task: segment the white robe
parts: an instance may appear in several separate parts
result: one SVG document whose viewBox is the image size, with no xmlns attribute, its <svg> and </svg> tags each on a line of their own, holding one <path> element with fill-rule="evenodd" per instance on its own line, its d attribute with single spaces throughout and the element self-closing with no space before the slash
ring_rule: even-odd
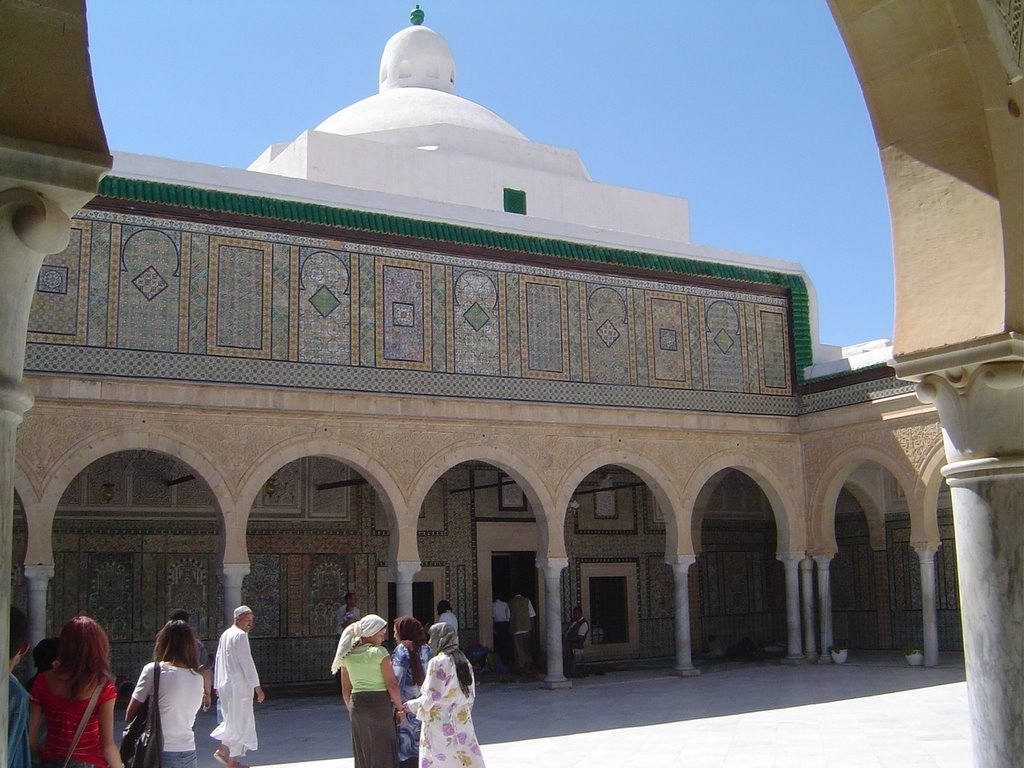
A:
<svg viewBox="0 0 1024 768">
<path fill-rule="evenodd" d="M 233 625 L 222 633 L 216 652 L 214 686 L 220 698 L 223 720 L 210 734 L 227 747 L 232 758 L 245 755 L 247 750 L 258 749 L 258 743 L 253 710 L 254 689 L 260 686 L 260 680 L 252 658 L 248 635 L 245 631 Z"/>
</svg>

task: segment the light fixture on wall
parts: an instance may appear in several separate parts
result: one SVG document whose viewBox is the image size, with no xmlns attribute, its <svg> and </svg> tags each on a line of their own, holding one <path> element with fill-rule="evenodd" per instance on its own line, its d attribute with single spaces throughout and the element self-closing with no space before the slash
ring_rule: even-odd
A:
<svg viewBox="0 0 1024 768">
<path fill-rule="evenodd" d="M 113 483 L 105 482 L 102 486 L 100 493 L 101 500 L 105 503 L 111 503 L 115 496 L 114 486 Z"/>
<path fill-rule="evenodd" d="M 276 480 L 275 476 L 271 476 L 264 484 L 263 491 L 266 496 L 271 497 L 276 493 L 277 489 Z"/>
</svg>

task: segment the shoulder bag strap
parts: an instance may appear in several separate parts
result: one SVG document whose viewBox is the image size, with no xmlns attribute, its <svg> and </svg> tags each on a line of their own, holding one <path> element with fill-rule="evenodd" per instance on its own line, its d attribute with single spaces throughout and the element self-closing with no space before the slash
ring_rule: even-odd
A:
<svg viewBox="0 0 1024 768">
<path fill-rule="evenodd" d="M 91 715 L 95 707 L 102 689 L 106 686 L 105 680 L 96 686 L 92 695 L 82 716 L 70 745 L 62 767 L 65 768 L 70 761 L 84 731 L 85 726 Z"/>
<path fill-rule="evenodd" d="M 147 730 L 152 730 L 154 723 L 159 723 L 159 685 L 161 673 L 161 666 L 159 661 L 154 664 L 154 683 L 153 694 L 147 714 Z"/>
</svg>

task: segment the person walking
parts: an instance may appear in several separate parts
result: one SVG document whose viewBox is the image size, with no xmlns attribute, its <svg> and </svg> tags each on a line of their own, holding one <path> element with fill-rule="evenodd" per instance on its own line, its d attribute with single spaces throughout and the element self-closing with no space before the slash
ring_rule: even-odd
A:
<svg viewBox="0 0 1024 768">
<path fill-rule="evenodd" d="M 458 635 L 447 623 L 439 622 L 430 627 L 429 645 L 432 656 L 428 663 L 420 696 L 404 703 L 405 711 L 415 714 L 422 722 L 419 755 L 419 768 L 432 768 L 436 766 L 459 766 L 463 768 L 485 768 L 485 764 L 472 722 L 472 709 L 475 698 L 475 683 L 471 666 L 465 655 L 458 647 Z"/>
<path fill-rule="evenodd" d="M 342 696 L 350 717 L 352 742 L 355 768 L 393 768 L 398 762 L 396 728 L 402 709 L 402 702 L 389 653 L 381 645 L 387 634 L 387 622 L 375 614 L 369 614 L 344 629 L 331 668 L 332 674 L 341 671 Z"/>
<path fill-rule="evenodd" d="M 394 633 L 396 641 L 395 650 L 391 657 L 392 665 L 399 690 L 402 701 L 418 697 L 425 677 L 426 666 L 430 657 L 430 653 L 426 631 L 419 620 L 410 616 L 404 616 L 396 619 L 394 623 Z M 416 768 L 419 750 L 421 722 L 415 715 L 403 710 L 400 714 L 397 736 L 399 761 L 399 768 Z"/>
<path fill-rule="evenodd" d="M 211 733 L 212 737 L 220 740 L 221 744 L 214 753 L 215 760 L 231 768 L 247 768 L 236 759 L 245 755 L 247 751 L 258 749 L 258 742 L 253 707 L 253 699 L 261 703 L 266 699 L 251 653 L 249 636 L 255 617 L 250 607 L 243 605 L 233 609 L 234 624 L 220 635 L 215 660 L 214 688 L 220 698 L 223 720 Z"/>
<path fill-rule="evenodd" d="M 198 764 L 193 728 L 197 711 L 209 700 L 204 691 L 205 685 L 198 658 L 196 637 L 186 620 L 169 620 L 156 635 L 153 657 L 154 661 L 144 666 L 126 710 L 125 721 L 129 723 L 134 720 L 143 704 L 153 694 L 157 671 L 159 669 L 158 702 L 162 739 L 161 768 L 197 768 Z"/>
<path fill-rule="evenodd" d="M 70 752 L 70 765 L 85 764 L 99 768 L 123 768 L 118 748 L 113 735 L 114 706 L 118 694 L 110 675 L 109 659 L 110 649 L 106 633 L 96 621 L 86 616 L 78 616 L 65 623 L 60 632 L 58 656 L 53 669 L 39 674 L 32 687 L 29 727 L 30 747 L 44 766 L 48 763 L 62 764 Z M 76 732 L 87 711 L 89 715 L 76 745 L 71 749 Z M 41 727 L 45 721 L 45 742 L 41 737 Z"/>
</svg>

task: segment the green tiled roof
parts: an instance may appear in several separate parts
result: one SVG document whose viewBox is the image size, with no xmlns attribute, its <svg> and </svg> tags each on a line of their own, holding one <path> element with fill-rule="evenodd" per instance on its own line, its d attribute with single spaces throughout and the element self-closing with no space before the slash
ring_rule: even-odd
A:
<svg viewBox="0 0 1024 768">
<path fill-rule="evenodd" d="M 663 272 L 780 286 L 790 290 L 797 375 L 802 383 L 804 368 L 812 363 L 807 286 L 800 276 L 781 272 L 641 252 L 520 234 L 494 231 L 447 223 L 414 219 L 388 214 L 368 212 L 311 203 L 271 198 L 107 175 L 100 183 L 99 194 L 109 198 L 161 204 L 276 219 L 283 221 L 324 225 L 353 230 L 413 237 L 443 242 L 582 261 L 655 270 Z"/>
</svg>

